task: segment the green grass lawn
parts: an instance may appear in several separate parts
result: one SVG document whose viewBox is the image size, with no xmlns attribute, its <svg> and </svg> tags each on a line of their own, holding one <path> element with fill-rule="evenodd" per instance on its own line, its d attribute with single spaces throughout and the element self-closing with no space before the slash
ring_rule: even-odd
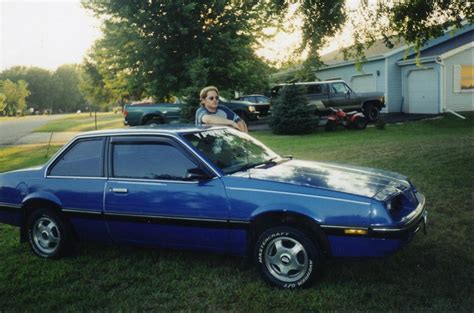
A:
<svg viewBox="0 0 474 313">
<path fill-rule="evenodd" d="M 254 132 L 256 137 L 281 154 L 293 154 L 296 158 L 339 162 L 387 169 L 407 174 L 426 196 L 429 213 L 428 235 L 418 234 L 410 245 L 386 260 L 331 260 L 326 266 L 324 275 L 312 288 L 296 291 L 278 290 L 263 283 L 255 269 L 239 258 L 206 253 L 100 245 L 81 242 L 75 255 L 57 261 L 43 260 L 33 256 L 27 245 L 18 243 L 18 229 L 4 225 L 0 225 L 0 311 L 126 311 L 234 311 L 243 312 L 266 311 L 372 311 L 376 312 L 401 311 L 472 312 L 474 307 L 474 251 L 472 242 L 474 238 L 474 114 L 465 121 L 449 116 L 444 118 L 389 126 L 383 131 L 372 128 L 362 131 L 338 131 L 334 133 L 321 132 L 304 136 L 275 136 L 268 132 Z M 35 147 L 0 149 L 0 172 L 45 162 L 46 147 Z"/>
<path fill-rule="evenodd" d="M 71 114 L 61 119 L 52 121 L 46 124 L 35 130 L 35 132 L 59 132 L 86 131 L 95 130 L 95 117 L 93 113 L 91 117 L 89 113 L 82 113 L 78 114 Z M 123 117 L 121 114 L 107 113 L 97 113 L 97 129 L 105 129 L 120 128 L 124 127 L 123 122 Z"/>
</svg>

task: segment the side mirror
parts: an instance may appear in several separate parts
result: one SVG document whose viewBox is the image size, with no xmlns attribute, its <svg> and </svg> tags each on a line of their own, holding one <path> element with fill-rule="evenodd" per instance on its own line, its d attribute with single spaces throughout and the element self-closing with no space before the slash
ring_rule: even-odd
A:
<svg viewBox="0 0 474 313">
<path fill-rule="evenodd" d="M 200 168 L 193 168 L 187 170 L 186 179 L 187 180 L 195 181 L 196 180 L 200 181 L 202 180 L 206 180 L 211 178 L 205 171 Z"/>
</svg>

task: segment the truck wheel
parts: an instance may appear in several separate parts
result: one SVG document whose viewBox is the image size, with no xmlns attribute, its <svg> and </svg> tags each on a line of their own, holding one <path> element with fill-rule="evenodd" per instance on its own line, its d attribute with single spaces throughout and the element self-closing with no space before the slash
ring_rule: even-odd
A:
<svg viewBox="0 0 474 313">
<path fill-rule="evenodd" d="M 255 260 L 259 268 L 264 279 L 271 284 L 281 288 L 293 289 L 308 286 L 315 278 L 321 267 L 320 265 L 322 260 L 319 250 L 315 244 L 303 233 L 294 228 L 282 226 L 271 228 L 261 234 L 257 241 L 255 248 Z"/>
<path fill-rule="evenodd" d="M 247 125 L 249 125 L 250 120 L 246 113 L 244 112 L 240 111 L 236 113 L 245 123 Z"/>
<path fill-rule="evenodd" d="M 366 118 L 367 122 L 371 122 L 371 123 L 375 122 L 379 119 L 380 115 L 380 111 L 378 107 L 375 105 L 370 103 L 364 106 L 364 114 Z"/>
<path fill-rule="evenodd" d="M 153 117 L 151 118 L 146 120 L 145 125 L 164 124 L 164 122 L 162 118 L 160 117 Z"/>
</svg>

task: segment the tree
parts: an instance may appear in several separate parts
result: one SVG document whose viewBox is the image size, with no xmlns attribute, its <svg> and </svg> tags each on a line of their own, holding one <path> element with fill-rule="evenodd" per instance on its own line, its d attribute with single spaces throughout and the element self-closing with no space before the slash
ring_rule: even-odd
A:
<svg viewBox="0 0 474 313">
<path fill-rule="evenodd" d="M 7 104 L 6 102 L 6 98 L 5 94 L 1 93 L 0 94 L 0 112 L 3 113 L 5 109 Z M 1 85 L 0 88 L 1 90 Z"/>
<path fill-rule="evenodd" d="M 25 81 L 21 80 L 16 84 L 8 79 L 4 81 L 0 81 L 0 111 L 4 112 L 8 115 L 14 115 L 18 112 L 23 113 L 26 106 L 26 98 L 30 93 L 27 87 L 28 86 Z"/>
<path fill-rule="evenodd" d="M 362 60 L 364 48 L 382 38 L 389 47 L 395 39 L 404 38 L 408 44 L 414 44 L 417 50 L 429 39 L 439 35 L 449 27 L 460 27 L 463 20 L 473 23 L 473 5 L 466 0 L 434 1 L 405 1 L 393 0 L 377 1 L 377 5 L 369 5 L 369 1 L 361 1 L 361 6 L 356 10 L 352 9 L 342 0 L 310 0 L 292 1 L 276 0 L 256 1 L 209 0 L 197 1 L 181 0 L 122 1 L 82 0 L 82 5 L 104 20 L 103 31 L 105 37 L 97 42 L 89 55 L 103 79 L 104 85 L 115 93 L 126 94 L 131 97 L 152 96 L 161 100 L 177 93 L 193 84 L 190 72 L 191 66 L 202 57 L 208 59 L 212 69 L 207 82 L 229 91 L 236 90 L 246 92 L 261 91 L 267 84 L 267 78 L 270 68 L 254 54 L 254 50 L 265 36 L 262 30 L 269 26 L 282 27 L 290 9 L 296 8 L 295 15 L 302 20 L 302 39 L 297 54 L 308 53 L 301 69 L 305 71 L 295 76 L 311 80 L 311 69 L 321 66 L 319 50 L 347 24 L 353 24 L 355 45 L 346 51 L 348 56 L 354 56 Z M 363 16 L 357 20 L 353 16 Z"/>
<path fill-rule="evenodd" d="M 88 103 L 92 105 L 104 108 L 109 104 L 117 99 L 117 95 L 114 94 L 112 90 L 105 86 L 104 77 L 100 74 L 96 64 L 87 59 L 82 66 L 81 75 L 81 81 L 79 87 L 83 96 Z"/>
<path fill-rule="evenodd" d="M 200 104 L 200 91 L 204 86 L 208 85 L 208 79 L 210 68 L 208 59 L 203 58 L 199 58 L 190 67 L 191 85 L 183 90 L 182 97 L 185 101 L 180 112 L 181 117 L 181 121 L 185 123 L 190 123 L 194 122 L 195 118 L 195 111 L 199 108 Z"/>
<path fill-rule="evenodd" d="M 2 82 L 2 92 L 5 96 L 5 101 L 6 105 L 4 109 L 4 111 L 8 116 L 15 115 L 16 113 L 17 96 L 16 89 L 16 84 L 11 81 L 11 80 L 8 79 Z"/>
<path fill-rule="evenodd" d="M 215 85 L 224 90 L 255 91 L 265 87 L 269 68 L 263 61 L 256 56 L 253 49 L 257 42 L 255 35 L 268 25 L 277 23 L 278 9 L 287 4 L 276 4 L 277 1 L 230 1 L 216 0 L 194 1 L 185 0 L 171 1 L 133 1 L 129 2 L 117 1 L 83 0 L 83 5 L 105 20 L 103 28 L 104 38 L 97 42 L 90 56 L 97 64 L 99 72 L 103 77 L 106 85 L 113 85 L 117 79 L 122 79 L 127 83 L 120 88 L 129 88 L 132 94 L 151 96 L 161 100 L 178 93 L 193 84 L 190 69 L 199 59 L 206 58 L 212 68 L 207 83 Z"/>
<path fill-rule="evenodd" d="M 28 89 L 31 93 L 27 99 L 30 106 L 31 107 L 38 111 L 42 111 L 51 108 L 55 99 L 54 85 L 51 71 L 37 67 L 14 66 L 0 73 L 0 79 L 8 79 L 14 82 L 17 82 L 22 79 L 28 83 Z"/>
<path fill-rule="evenodd" d="M 310 133 L 316 129 L 318 125 L 318 120 L 314 113 L 314 109 L 309 106 L 305 94 L 304 87 L 293 84 L 283 87 L 273 104 L 272 109 L 272 114 L 269 125 L 274 133 L 279 134 L 301 134 Z"/>
<path fill-rule="evenodd" d="M 54 97 L 53 110 L 57 112 L 74 112 L 85 107 L 85 100 L 79 88 L 80 82 L 80 69 L 78 65 L 72 64 L 66 64 L 68 65 L 63 65 L 57 68 L 53 75 L 53 80 L 55 88 Z"/>
<path fill-rule="evenodd" d="M 23 114 L 24 114 L 26 107 L 26 98 L 31 94 L 29 90 L 28 89 L 28 84 L 23 80 L 19 80 L 17 84 L 16 85 L 16 106 L 17 112 L 19 111 Z"/>
</svg>

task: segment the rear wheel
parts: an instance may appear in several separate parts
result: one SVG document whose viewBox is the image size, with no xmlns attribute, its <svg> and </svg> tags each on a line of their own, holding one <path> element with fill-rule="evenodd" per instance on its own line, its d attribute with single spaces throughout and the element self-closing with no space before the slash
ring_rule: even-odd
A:
<svg viewBox="0 0 474 313">
<path fill-rule="evenodd" d="M 73 244 L 73 238 L 72 227 L 61 217 L 53 210 L 48 208 L 35 210 L 27 219 L 26 226 L 28 233 L 28 239 L 32 252 L 38 256 L 45 258 L 59 258 L 67 254 L 72 250 Z"/>
<path fill-rule="evenodd" d="M 321 260 L 320 253 L 316 245 L 303 233 L 294 228 L 282 226 L 269 229 L 262 234 L 257 241 L 255 249 L 255 259 L 263 277 L 269 283 L 278 287 L 291 289 L 304 287 L 309 285 L 315 278 L 320 268 Z"/>
<path fill-rule="evenodd" d="M 364 105 L 364 114 L 366 118 L 367 122 L 371 122 L 371 123 L 375 122 L 379 119 L 380 115 L 380 110 L 375 104 L 371 103 Z"/>
<path fill-rule="evenodd" d="M 337 130 L 338 125 L 337 125 L 336 121 L 332 120 L 328 120 L 325 126 L 325 130 L 328 131 L 333 131 Z"/>
<path fill-rule="evenodd" d="M 362 117 L 357 117 L 353 122 L 353 127 L 354 129 L 359 130 L 365 129 L 367 125 L 367 121 Z"/>
<path fill-rule="evenodd" d="M 164 120 L 160 117 L 152 117 L 148 119 L 147 119 L 144 124 L 147 125 L 164 124 Z"/>
</svg>

